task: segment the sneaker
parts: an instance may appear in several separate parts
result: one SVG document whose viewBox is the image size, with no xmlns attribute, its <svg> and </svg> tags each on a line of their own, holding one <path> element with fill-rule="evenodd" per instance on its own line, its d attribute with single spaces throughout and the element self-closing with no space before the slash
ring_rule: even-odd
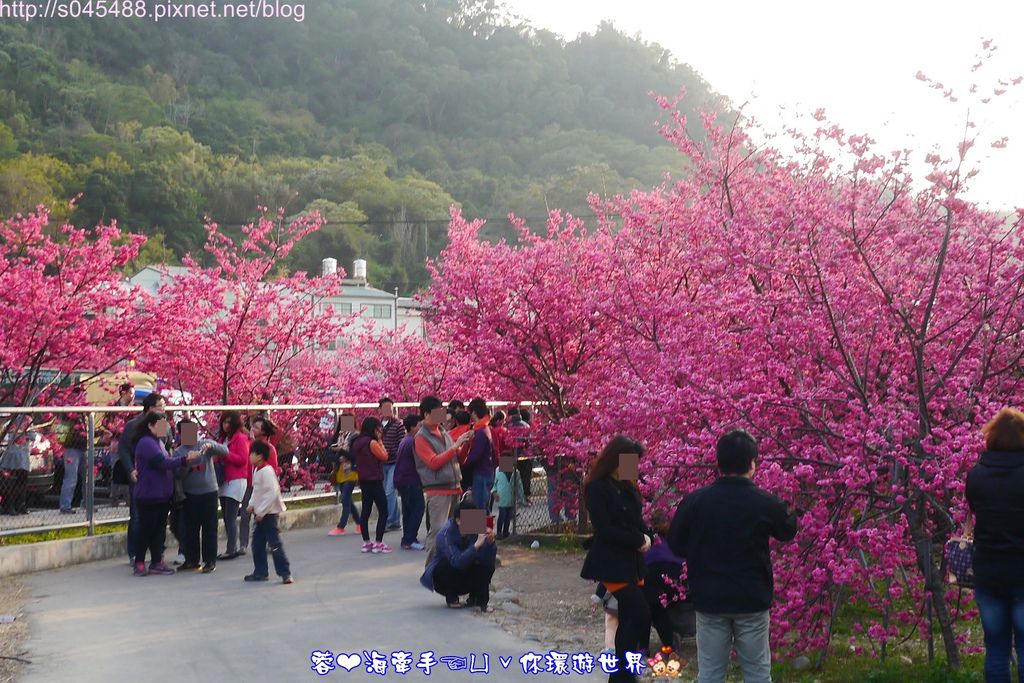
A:
<svg viewBox="0 0 1024 683">
<path fill-rule="evenodd" d="M 216 569 L 216 563 L 207 563 L 202 566 L 201 573 L 208 574 L 213 573 Z"/>
<path fill-rule="evenodd" d="M 372 552 L 377 553 L 391 553 L 394 549 L 386 543 L 381 542 L 376 544 Z"/>
<path fill-rule="evenodd" d="M 336 527 L 329 531 L 328 536 L 341 536 L 347 534 L 346 529 Z"/>
<path fill-rule="evenodd" d="M 364 542 L 361 547 L 360 552 L 363 553 L 368 553 L 374 551 L 376 544 L 369 542 Z"/>
<path fill-rule="evenodd" d="M 246 555 L 248 551 L 246 547 L 241 547 L 237 552 L 236 556 L 241 556 Z"/>
<path fill-rule="evenodd" d="M 201 567 L 200 563 L 190 562 L 185 562 L 180 564 L 178 568 L 178 572 L 194 571 L 198 571 Z"/>
<path fill-rule="evenodd" d="M 163 561 L 158 564 L 151 564 L 149 568 L 149 574 L 162 575 L 175 575 L 175 570 L 168 566 Z"/>
<path fill-rule="evenodd" d="M 286 584 L 291 584 L 295 583 L 293 577 L 289 575 L 282 578 L 282 583 L 288 585 Z"/>
<path fill-rule="evenodd" d="M 245 576 L 243 580 L 246 582 L 265 582 L 269 580 L 269 576 L 263 576 L 254 574 L 250 574 Z"/>
<path fill-rule="evenodd" d="M 178 553 L 175 558 L 174 563 L 176 565 L 181 565 L 185 563 L 185 558 L 183 554 L 179 553 Z"/>
<path fill-rule="evenodd" d="M 134 570 L 133 575 L 137 577 L 143 577 L 149 575 L 144 562 L 138 562 L 134 564 Z"/>
<path fill-rule="evenodd" d="M 361 525 L 357 523 L 356 525 L 355 523 L 355 533 L 360 534 L 361 534 L 362 528 L 361 530 Z"/>
<path fill-rule="evenodd" d="M 405 550 L 424 550 L 425 546 L 421 543 L 417 541 L 409 544 L 402 544 L 401 548 Z"/>
<path fill-rule="evenodd" d="M 389 525 L 386 527 L 386 531 L 390 531 L 401 530 L 401 526 L 400 524 L 397 524 L 393 525 Z"/>
<path fill-rule="evenodd" d="M 76 514 L 77 510 L 71 509 L 61 509 L 59 514 Z"/>
</svg>

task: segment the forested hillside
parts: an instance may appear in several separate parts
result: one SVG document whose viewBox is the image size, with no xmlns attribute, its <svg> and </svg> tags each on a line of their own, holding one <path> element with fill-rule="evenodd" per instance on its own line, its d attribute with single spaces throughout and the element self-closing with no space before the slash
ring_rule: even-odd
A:
<svg viewBox="0 0 1024 683">
<path fill-rule="evenodd" d="M 202 244 L 204 215 L 228 227 L 253 220 L 259 206 L 285 206 L 290 214 L 317 207 L 331 223 L 292 254 L 291 268 L 315 270 L 322 256 L 336 256 L 344 266 L 360 255 L 371 262 L 371 276 L 379 285 L 410 291 L 426 284 L 423 256 L 436 254 L 445 241 L 447 206 L 459 202 L 468 215 L 492 218 L 491 234 L 501 234 L 509 210 L 536 219 L 555 206 L 586 213 L 586 192 L 612 193 L 659 183 L 663 173 L 682 169 L 682 158 L 662 141 L 652 123 L 659 113 L 648 92 L 671 95 L 686 87 L 690 107 L 710 96 L 703 80 L 661 47 L 624 35 L 608 24 L 571 42 L 513 19 L 492 2 L 469 0 L 320 0 L 307 6 L 305 21 L 85 20 L 0 24 L 0 214 L 7 216 L 42 203 L 53 207 L 57 217 L 85 224 L 116 218 L 122 226 L 154 236 L 141 259 L 173 260 Z M 73 209 L 66 201 L 81 194 Z"/>
</svg>

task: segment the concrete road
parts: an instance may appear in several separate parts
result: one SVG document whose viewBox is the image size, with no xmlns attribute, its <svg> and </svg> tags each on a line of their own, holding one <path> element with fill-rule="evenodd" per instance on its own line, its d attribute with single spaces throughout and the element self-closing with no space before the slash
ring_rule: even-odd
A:
<svg viewBox="0 0 1024 683">
<path fill-rule="evenodd" d="M 363 662 L 350 672 L 337 668 L 321 677 L 311 670 L 313 650 L 359 655 L 376 650 L 388 657 L 396 649 L 411 652 L 414 665 L 422 652 L 432 651 L 435 657 L 477 655 L 477 667 L 483 664 L 482 653 L 490 654 L 489 674 L 450 671 L 444 663 L 434 667 L 429 679 L 416 667 L 402 677 L 388 665 L 388 680 L 525 680 L 518 658 L 530 651 L 545 654 L 545 646 L 517 640 L 472 609 L 447 610 L 440 595 L 430 594 L 418 584 L 425 554 L 397 549 L 399 535 L 392 531 L 385 539 L 397 547 L 391 555 L 360 554 L 358 536 L 326 537 L 326 529 L 284 531 L 283 537 L 297 583 L 287 586 L 274 581 L 247 585 L 241 578 L 253 569 L 250 555 L 219 564 L 216 573 L 133 578 L 127 560 L 106 561 L 25 577 L 32 598 L 26 608 L 30 626 L 29 657 L 33 662 L 19 679 L 25 683 L 118 683 L 122 681 L 168 681 L 186 683 L 221 681 L 381 680 L 380 676 L 367 673 Z M 604 681 L 603 675 L 571 675 L 567 679 Z M 498 657 L 513 658 L 505 670 Z"/>
</svg>

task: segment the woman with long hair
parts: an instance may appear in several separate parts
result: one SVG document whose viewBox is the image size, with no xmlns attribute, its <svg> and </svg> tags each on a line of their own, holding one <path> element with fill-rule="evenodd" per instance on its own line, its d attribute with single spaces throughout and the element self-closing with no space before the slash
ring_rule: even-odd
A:
<svg viewBox="0 0 1024 683">
<path fill-rule="evenodd" d="M 386 493 L 384 487 L 384 476 L 383 463 L 387 461 L 387 452 L 382 442 L 383 426 L 377 417 L 368 417 L 362 421 L 359 435 L 352 443 L 352 453 L 355 459 L 359 485 L 362 495 L 362 510 L 360 518 L 360 529 L 364 542 L 361 548 L 362 553 L 390 553 L 393 549 L 383 542 L 388 513 Z M 373 505 L 377 507 L 378 516 L 375 533 L 375 542 L 370 541 L 368 522 Z"/>
<path fill-rule="evenodd" d="M 983 628 L 985 649 L 985 680 L 989 683 L 1010 683 L 1010 651 L 1015 644 L 1018 666 L 1018 681 L 1024 682 L 1024 559 L 1024 411 L 1004 407 L 983 429 L 986 447 L 977 464 L 967 473 L 966 498 L 976 521 L 974 526 L 975 552 L 973 564 L 976 600 Z"/>
<path fill-rule="evenodd" d="M 232 560 L 243 554 L 238 545 L 239 517 L 239 510 L 246 493 L 250 469 L 249 455 L 250 441 L 238 411 L 226 411 L 221 415 L 219 439 L 229 452 L 223 459 L 223 482 L 220 487 L 219 497 L 227 539 L 227 547 L 226 552 L 218 556 L 218 560 Z"/>
<path fill-rule="evenodd" d="M 643 521 L 641 497 L 636 483 L 620 477 L 620 457 L 625 454 L 645 455 L 644 446 L 628 437 L 620 435 L 613 438 L 591 464 L 583 485 L 585 502 L 594 531 L 593 535 L 585 544 L 588 550 L 581 573 L 582 578 L 602 582 L 618 603 L 618 625 L 615 635 L 615 650 L 618 661 L 618 670 L 610 675 L 609 681 L 635 681 L 636 677 L 627 670 L 626 652 L 642 652 L 650 636 L 651 616 L 642 587 L 647 570 L 642 556 L 650 547 L 653 533 Z"/>
</svg>

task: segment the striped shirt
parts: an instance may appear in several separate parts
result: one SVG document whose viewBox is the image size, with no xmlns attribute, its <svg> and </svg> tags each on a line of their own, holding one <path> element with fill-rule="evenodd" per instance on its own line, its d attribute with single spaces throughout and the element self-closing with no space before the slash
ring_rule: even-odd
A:
<svg viewBox="0 0 1024 683">
<path fill-rule="evenodd" d="M 386 464 L 395 464 L 397 461 L 399 445 L 406 434 L 406 430 L 402 421 L 395 418 L 390 418 L 386 423 L 384 427 L 382 439 L 385 450 L 387 451 L 388 457 Z"/>
</svg>

